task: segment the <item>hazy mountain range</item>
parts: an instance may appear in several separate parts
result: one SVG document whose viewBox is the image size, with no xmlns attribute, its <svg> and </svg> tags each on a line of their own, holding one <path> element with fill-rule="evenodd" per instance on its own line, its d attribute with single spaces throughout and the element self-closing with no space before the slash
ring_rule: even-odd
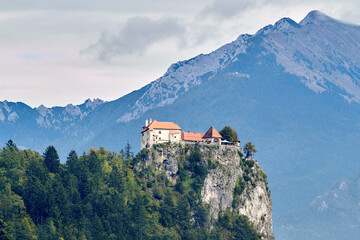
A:
<svg viewBox="0 0 360 240">
<path fill-rule="evenodd" d="M 50 108 L 40 107 L 33 109 L 23 103 L 0 102 L 0 142 L 5 143 L 10 137 L 20 146 L 42 151 L 48 145 L 53 144 L 61 154 L 63 162 L 70 149 L 75 149 L 80 153 L 93 146 L 104 146 L 108 149 L 118 151 L 129 141 L 136 153 L 140 146 L 140 132 L 146 118 L 176 122 L 185 130 L 204 132 L 212 125 L 219 130 L 226 125 L 230 125 L 237 130 L 242 144 L 249 140 L 253 141 L 259 151 L 256 156 L 267 173 L 272 194 L 274 228 L 276 239 L 284 239 L 295 230 L 283 224 L 284 219 L 292 219 L 293 226 L 306 226 L 315 231 L 315 226 L 294 219 L 293 211 L 302 211 L 302 219 L 316 219 L 312 211 L 303 210 L 316 198 L 338 183 L 341 179 L 355 175 L 360 170 L 359 149 L 360 136 L 360 27 L 335 20 L 317 11 L 311 11 L 299 24 L 288 18 L 284 18 L 272 25 L 266 26 L 253 35 L 241 35 L 234 41 L 208 54 L 202 54 L 188 60 L 172 64 L 162 77 L 140 89 L 114 101 L 88 100 L 82 105 Z M 343 214 L 347 215 L 348 208 L 342 208 Z M 352 227 L 343 231 L 355 231 Z M 333 217 L 330 212 L 325 218 Z"/>
<path fill-rule="evenodd" d="M 277 224 L 278 228 L 277 235 L 277 239 L 291 239 L 295 240 L 310 239 L 327 239 L 331 240 L 342 239 L 357 239 L 360 233 L 359 225 L 360 223 L 360 174 L 351 178 L 341 180 L 336 186 L 329 190 L 318 196 L 307 206 L 301 209 L 298 209 L 280 218 Z"/>
</svg>

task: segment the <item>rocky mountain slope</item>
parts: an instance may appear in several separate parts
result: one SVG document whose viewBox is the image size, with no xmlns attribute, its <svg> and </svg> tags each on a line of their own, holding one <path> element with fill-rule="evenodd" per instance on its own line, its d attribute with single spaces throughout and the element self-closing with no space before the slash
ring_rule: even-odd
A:
<svg viewBox="0 0 360 240">
<path fill-rule="evenodd" d="M 259 164 L 252 159 L 245 159 L 242 154 L 239 148 L 226 146 L 202 145 L 160 144 L 152 148 L 144 150 L 146 156 L 143 160 L 144 164 L 138 164 L 139 171 L 149 166 L 158 171 L 164 171 L 171 182 L 177 185 L 181 183 L 181 175 L 184 168 L 189 169 L 188 165 L 195 164 L 194 173 L 199 175 L 200 166 L 205 166 L 206 172 L 204 179 L 201 185 L 201 199 L 204 204 L 208 204 L 211 224 L 216 224 L 219 214 L 229 210 L 232 212 L 247 216 L 254 225 L 255 229 L 263 236 L 263 239 L 273 239 L 272 214 L 272 202 L 265 172 L 260 168 Z M 199 158 L 194 159 L 194 163 L 190 162 L 195 150 L 199 152 Z M 185 159 L 190 159 L 188 163 Z"/>
<path fill-rule="evenodd" d="M 45 141 L 52 142 L 63 136 L 76 137 L 77 133 L 75 129 L 78 124 L 98 107 L 105 102 L 97 98 L 96 100 L 87 99 L 83 104 L 75 106 L 76 105 L 69 104 L 65 107 L 56 107 L 48 108 L 43 105 L 36 108 L 32 108 L 23 103 L 19 102 L 15 103 L 6 101 L 0 102 L 0 119 L 1 139 L 9 138 L 16 139 L 24 148 L 33 147 L 39 150 L 43 150 Z"/>
<path fill-rule="evenodd" d="M 278 237 L 281 239 L 325 239 L 357 239 L 357 237 L 360 233 L 359 227 L 360 221 L 359 217 L 360 215 L 360 174 L 351 178 L 341 180 L 336 186 L 316 197 L 309 205 L 302 209 L 293 212 L 283 217 L 279 221 Z"/>
<path fill-rule="evenodd" d="M 252 140 L 259 150 L 257 157 L 266 161 L 260 163 L 269 176 L 269 183 L 272 190 L 274 226 L 275 236 L 277 231 L 277 220 L 296 209 L 303 208 L 317 196 L 342 179 L 354 175 L 360 167 L 360 150 L 357 145 L 360 140 L 359 70 L 360 62 L 358 57 L 360 37 L 360 27 L 335 20 L 317 11 L 312 11 L 301 22 L 297 23 L 287 18 L 282 19 L 273 25 L 266 26 L 253 35 L 240 35 L 238 39 L 208 54 L 202 54 L 192 59 L 173 64 L 161 78 L 140 89 L 112 102 L 103 103 L 85 115 L 79 114 L 72 117 L 73 121 L 55 121 L 63 118 L 63 114 L 54 114 L 54 119 L 49 115 L 44 116 L 22 103 L 1 103 L 0 142 L 4 143 L 11 137 L 20 146 L 31 147 L 42 152 L 48 144 L 53 144 L 59 150 L 63 161 L 71 148 L 81 152 L 92 146 L 105 146 L 109 149 L 119 150 L 129 141 L 136 150 L 140 145 L 140 136 L 136 136 L 133 132 L 140 132 L 146 118 L 176 122 L 185 130 L 204 132 L 211 124 L 219 129 L 230 124 L 244 141 Z"/>
</svg>

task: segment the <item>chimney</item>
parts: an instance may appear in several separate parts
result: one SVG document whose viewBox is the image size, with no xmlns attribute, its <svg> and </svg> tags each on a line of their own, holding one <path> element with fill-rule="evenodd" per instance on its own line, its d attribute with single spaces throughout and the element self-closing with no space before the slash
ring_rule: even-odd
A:
<svg viewBox="0 0 360 240">
<path fill-rule="evenodd" d="M 152 118 L 150 118 L 150 124 L 152 122 Z"/>
<path fill-rule="evenodd" d="M 148 124 L 148 119 L 146 119 L 145 124 L 145 126 L 148 126 L 149 122 Z"/>
</svg>

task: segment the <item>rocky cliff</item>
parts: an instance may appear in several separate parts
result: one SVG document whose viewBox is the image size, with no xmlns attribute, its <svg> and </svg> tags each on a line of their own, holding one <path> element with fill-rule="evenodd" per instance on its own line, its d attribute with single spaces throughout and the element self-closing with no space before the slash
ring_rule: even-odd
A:
<svg viewBox="0 0 360 240">
<path fill-rule="evenodd" d="M 217 221 L 220 213 L 227 211 L 247 216 L 250 221 L 258 233 L 260 233 L 263 239 L 273 239 L 272 216 L 272 203 L 268 186 L 266 174 L 261 169 L 258 163 L 252 159 L 245 159 L 239 148 L 230 146 L 193 145 L 169 144 L 163 144 L 159 145 L 155 145 L 150 149 L 142 150 L 146 159 L 144 159 L 145 166 L 151 166 L 156 171 L 164 171 L 171 182 L 177 186 L 179 185 L 179 179 L 183 173 L 183 169 L 194 169 L 193 177 L 196 174 L 203 176 L 199 190 L 203 204 L 208 206 L 209 212 L 209 228 L 212 228 Z"/>
</svg>

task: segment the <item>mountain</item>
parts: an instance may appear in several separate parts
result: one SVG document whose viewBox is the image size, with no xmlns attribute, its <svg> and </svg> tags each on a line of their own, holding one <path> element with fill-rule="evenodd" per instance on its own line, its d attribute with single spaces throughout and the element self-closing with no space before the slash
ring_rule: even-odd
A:
<svg viewBox="0 0 360 240">
<path fill-rule="evenodd" d="M 283 239 L 320 239 L 355 239 L 360 233 L 359 225 L 360 223 L 360 175 L 358 174 L 354 177 L 341 180 L 336 186 L 320 195 L 315 198 L 309 205 L 302 209 L 293 212 L 281 218 L 279 222 L 278 238 Z"/>
<path fill-rule="evenodd" d="M 239 139 L 244 143 L 251 140 L 259 151 L 256 156 L 267 173 L 272 194 L 273 206 L 274 232 L 276 238 L 279 219 L 295 210 L 306 207 L 309 202 L 342 179 L 356 174 L 360 167 L 358 142 L 360 142 L 360 62 L 358 57 L 360 41 L 360 27 L 338 21 L 317 11 L 311 11 L 299 24 L 288 18 L 284 18 L 272 25 L 266 26 L 253 35 L 241 35 L 234 41 L 208 54 L 201 54 L 191 59 L 173 64 L 162 77 L 140 89 L 114 101 L 103 103 L 82 116 L 77 114 L 72 121 L 60 121 L 61 114 L 49 115 L 49 125 L 41 125 L 37 120 L 41 115 L 38 110 L 29 107 L 21 103 L 5 103 L 11 110 L 1 107 L 4 116 L 0 124 L 0 142 L 5 142 L 11 137 L 18 145 L 43 150 L 48 144 L 53 144 L 60 153 L 63 162 L 70 150 L 85 151 L 92 146 L 102 146 L 118 151 L 129 141 L 136 152 L 140 145 L 140 135 L 133 134 L 140 131 L 146 119 L 151 118 L 163 121 L 174 121 L 185 130 L 204 132 L 212 125 L 219 130 L 228 124 L 238 131 Z"/>
<path fill-rule="evenodd" d="M 6 138 L 16 139 L 24 148 L 33 147 L 39 150 L 43 150 L 46 145 L 65 135 L 69 135 L 76 136 L 77 132 L 73 128 L 82 121 L 84 117 L 93 112 L 96 108 L 105 102 L 100 99 L 96 99 L 92 100 L 88 99 L 82 104 L 77 106 L 69 104 L 65 107 L 57 107 L 47 108 L 43 105 L 36 108 L 31 108 L 25 104 L 20 102 L 14 103 L 6 101 L 0 102 L 0 125 L 1 139 L 3 143 Z"/>
</svg>

